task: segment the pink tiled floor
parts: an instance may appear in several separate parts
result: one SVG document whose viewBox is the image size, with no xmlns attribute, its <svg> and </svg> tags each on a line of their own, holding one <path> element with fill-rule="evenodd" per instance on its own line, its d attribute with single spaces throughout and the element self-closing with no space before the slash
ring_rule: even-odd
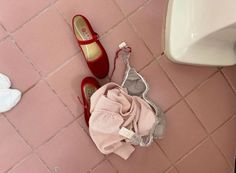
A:
<svg viewBox="0 0 236 173">
<path fill-rule="evenodd" d="M 231 173 L 233 169 L 233 162 L 236 146 L 236 66 L 220 69 L 213 67 L 202 67 L 174 64 L 163 55 L 163 38 L 167 0 L 106 0 L 95 1 L 91 0 L 38 0 L 33 2 L 29 0 L 1 0 L 0 5 L 0 72 L 9 75 L 14 87 L 18 88 L 24 92 L 21 102 L 11 111 L 0 115 L 0 173 L 88 173 L 209 173 Z M 165 137 L 153 144 L 148 148 L 137 148 L 131 158 L 125 161 L 114 155 L 104 156 L 98 151 L 88 135 L 88 130 L 84 122 L 82 106 L 78 102 L 77 97 L 80 93 L 80 83 L 84 76 L 91 75 L 73 37 L 70 22 L 72 16 L 77 13 L 81 13 L 88 17 L 96 31 L 100 34 L 102 43 L 107 51 L 112 69 L 115 52 L 119 43 L 125 40 L 133 49 L 131 63 L 147 80 L 151 87 L 149 95 L 155 102 L 161 105 L 166 114 L 167 128 Z M 123 78 L 124 68 L 122 60 L 118 58 L 117 67 L 112 80 L 119 83 Z"/>
</svg>

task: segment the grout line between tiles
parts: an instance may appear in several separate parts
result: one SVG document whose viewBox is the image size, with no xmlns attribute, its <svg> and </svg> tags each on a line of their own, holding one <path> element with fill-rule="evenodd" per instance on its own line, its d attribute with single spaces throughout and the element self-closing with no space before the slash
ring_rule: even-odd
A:
<svg viewBox="0 0 236 173">
<path fill-rule="evenodd" d="M 48 143 L 54 138 L 58 135 L 68 127 L 75 122 L 78 118 L 78 117 L 74 119 L 70 122 L 61 128 L 57 131 L 49 138 L 43 142 L 43 143 L 38 146 L 34 148 L 33 149 L 32 153 L 36 154 L 43 163 L 49 170 L 51 173 L 52 171 L 48 165 L 41 157 L 36 151 L 41 148 Z"/>
<path fill-rule="evenodd" d="M 52 173 L 53 173 L 53 172 L 44 160 L 40 157 L 38 153 L 34 153 L 43 164 L 44 165 L 45 165 L 49 172 Z"/>
<path fill-rule="evenodd" d="M 70 109 L 66 103 L 64 103 L 64 102 L 54 89 L 54 88 L 51 87 L 49 83 L 48 83 L 46 79 L 43 79 L 43 80 L 46 84 L 52 91 L 60 101 L 69 113 L 71 114 L 72 118 L 79 118 L 81 114 L 79 114 L 79 116 L 74 115 L 74 114 Z"/>
<path fill-rule="evenodd" d="M 4 172 L 4 173 L 8 173 L 10 171 L 14 168 L 21 164 L 21 162 L 25 161 L 27 158 L 28 157 L 32 154 L 33 154 L 33 151 L 31 151 L 25 155 L 19 160 L 14 163 L 14 165 L 13 165 L 5 171 Z"/>
<path fill-rule="evenodd" d="M 208 132 L 208 131 L 204 125 L 198 117 L 196 112 L 195 114 L 195 112 L 190 105 L 186 100 L 185 98 L 185 103 L 186 103 L 188 107 L 195 116 L 200 124 L 204 130 L 207 136 L 212 142 L 215 146 L 217 146 L 215 142 L 212 140 L 211 135 L 213 132 Z M 226 157 L 225 156 L 218 147 L 216 147 L 217 149 L 221 154 L 225 160 L 228 166 L 230 166 L 230 165 Z M 223 124 L 227 122 L 222 123 L 219 127 L 218 127 L 214 130 L 216 130 L 221 127 L 222 127 Z"/>
<path fill-rule="evenodd" d="M 53 6 L 56 10 L 57 12 L 63 20 L 67 25 L 69 28 L 71 32 L 72 33 L 73 33 L 73 29 L 72 28 L 71 23 L 69 23 L 64 15 L 58 8 L 55 4 L 54 2 Z"/>
<path fill-rule="evenodd" d="M 218 146 L 216 141 L 214 139 L 212 135 L 214 135 L 214 132 L 215 134 L 217 130 L 224 127 L 226 124 L 235 118 L 235 114 L 234 114 L 223 123 L 218 127 L 209 134 L 211 135 L 209 135 L 211 139 L 214 144 L 224 157 L 229 166 L 232 167 L 232 164 L 225 153 L 224 152 L 220 147 L 221 146 Z"/>
<path fill-rule="evenodd" d="M 17 134 L 26 144 L 30 149 L 31 151 L 25 155 L 16 162 L 8 169 L 5 172 L 7 173 L 14 168 L 19 165 L 20 165 L 20 163 L 26 160 L 28 156 L 32 155 L 30 154 L 38 154 L 36 153 L 35 153 L 35 149 L 37 149 L 33 147 L 23 136 L 22 134 L 21 136 L 21 133 L 16 127 L 7 117 L 3 112 L 3 117 L 5 117 L 5 118 L 8 122 L 13 128 Z M 43 162 L 43 163 L 48 169 L 48 165 Z M 40 157 L 39 159 L 41 160 Z M 50 169 L 49 170 L 51 173 Z"/>
<path fill-rule="evenodd" d="M 190 155 L 192 153 L 197 150 L 200 146 L 208 140 L 210 139 L 208 138 L 206 138 L 199 143 L 197 144 L 199 145 L 197 145 L 190 151 L 182 157 L 175 162 L 175 165 L 177 165 Z M 178 171 L 179 171 L 177 167 L 176 167 Z"/>
<path fill-rule="evenodd" d="M 170 77 L 166 71 L 165 71 L 161 65 L 158 60 L 155 60 L 159 65 L 161 69 L 164 73 L 169 81 L 170 83 L 171 81 L 171 83 L 177 91 L 180 97 L 183 98 L 180 91 L 177 87 L 175 83 L 174 84 L 174 80 L 173 82 Z"/>
<path fill-rule="evenodd" d="M 137 38 L 142 42 L 145 47 L 149 52 L 152 56 L 152 57 L 156 57 L 155 56 L 152 52 L 151 50 L 143 39 L 140 35 L 136 28 L 133 25 L 129 18 L 131 16 L 142 9 L 149 3 L 151 2 L 151 0 L 147 0 L 138 7 L 133 11 L 130 13 L 126 15 L 121 8 L 117 3 L 115 0 L 113 0 L 113 1 L 117 7 L 123 15 L 124 16 L 124 20 L 126 20 L 128 25 L 129 25 L 134 32 Z M 157 56 L 159 56 L 158 54 Z"/>
<path fill-rule="evenodd" d="M 71 121 L 59 129 L 50 137 L 41 144 L 38 146 L 34 148 L 34 151 L 38 150 L 48 143 L 54 138 L 62 132 L 71 125 L 77 121 L 79 117 L 74 117 Z"/>
<path fill-rule="evenodd" d="M 14 29 L 15 30 L 8 32 L 11 34 L 13 34 L 22 28 L 28 23 L 32 21 L 36 18 L 42 14 L 50 8 L 52 4 L 50 2 L 47 6 L 42 9 L 36 14 L 32 16 L 22 24 Z"/>
<path fill-rule="evenodd" d="M 178 165 L 176 164 L 180 162 L 178 161 L 184 160 L 182 159 L 187 157 L 185 156 L 187 156 L 193 151 L 200 145 L 210 137 L 206 134 L 205 133 L 205 137 L 200 140 L 199 142 L 189 149 L 190 150 L 185 153 L 175 161 L 175 165 Z"/>
<path fill-rule="evenodd" d="M 139 41 L 140 39 L 141 41 L 147 49 L 152 56 L 155 57 L 155 56 L 159 56 L 162 54 L 158 55 L 154 55 L 154 54 L 146 43 L 137 30 L 130 20 L 131 19 L 127 18 L 128 24 L 132 29 L 137 37 L 138 37 Z"/>
<path fill-rule="evenodd" d="M 227 157 L 223 151 L 216 143 L 212 136 L 209 136 L 209 137 L 213 144 L 221 154 L 223 157 L 225 161 L 230 168 L 232 168 L 232 162 L 231 164 Z"/>
<path fill-rule="evenodd" d="M 15 126 L 7 117 L 4 112 L 3 114 L 2 112 L 3 117 L 6 119 L 10 126 L 14 129 L 16 133 L 24 142 L 30 149 L 30 152 L 25 155 L 22 157 L 17 161 L 9 168 L 5 171 L 7 173 L 8 172 L 23 160 L 25 160 L 29 155 L 33 153 L 33 148 L 29 142 L 23 137 L 19 131 Z"/>
<path fill-rule="evenodd" d="M 30 148 L 33 152 L 33 146 L 25 139 L 21 133 L 12 122 L 8 119 L 6 114 L 4 112 L 3 115 L 11 126 L 13 127 L 16 132 L 23 140 Z"/>
<path fill-rule="evenodd" d="M 197 118 L 204 128 L 207 133 L 208 135 L 209 133 L 209 135 L 213 133 L 220 128 L 231 119 L 234 115 L 234 114 L 232 115 L 220 125 L 215 129 L 211 132 L 208 132 L 208 131 L 205 127 L 200 120 L 200 118 L 199 120 L 196 112 L 195 114 L 195 112 L 192 108 L 188 102 L 186 98 L 188 96 L 195 90 L 199 89 L 201 87 L 209 80 L 218 73 L 220 73 L 218 70 L 217 71 L 210 75 L 207 79 L 197 86 L 184 96 L 183 97 L 185 101 L 189 108 L 192 112 Z"/>
<path fill-rule="evenodd" d="M 230 87 L 236 97 L 236 91 L 232 85 L 231 84 L 229 80 L 225 74 L 223 72 L 221 68 L 220 71 L 220 72 L 226 81 L 229 87 Z"/>
<path fill-rule="evenodd" d="M 163 172 L 164 173 L 169 173 L 169 171 L 173 169 L 174 170 L 178 173 L 181 173 L 174 167 L 170 167 L 170 168 Z"/>
<path fill-rule="evenodd" d="M 119 173 L 118 169 L 117 169 L 113 163 L 109 160 L 108 156 L 106 156 L 106 158 L 108 162 L 113 168 L 116 172 L 117 173 Z"/>
<path fill-rule="evenodd" d="M 3 25 L 1 21 L 0 20 L 0 25 L 7 34 L 8 34 L 6 27 Z"/>
<path fill-rule="evenodd" d="M 173 168 L 177 169 L 175 163 L 174 165 L 174 161 L 173 163 L 172 161 L 168 156 L 166 152 L 164 150 L 159 144 L 156 140 L 154 143 L 158 146 L 161 151 L 165 156 L 169 162 L 170 164 L 170 166 L 162 172 L 165 172 L 171 168 L 171 167 L 175 167 Z M 178 172 L 179 172 L 179 171 L 178 170 Z"/>
<path fill-rule="evenodd" d="M 104 158 L 100 161 L 91 167 L 87 172 L 90 173 L 95 169 L 103 162 L 107 160 L 104 154 Z"/>
<path fill-rule="evenodd" d="M 52 71 L 47 74 L 48 75 L 42 76 L 45 78 L 43 79 L 48 79 L 49 78 L 62 69 L 68 64 L 72 62 L 76 57 L 75 56 L 79 55 L 81 51 L 77 51 L 77 52 L 68 58 L 68 60 L 67 60 L 61 64 Z"/>
<path fill-rule="evenodd" d="M 229 118 L 226 119 L 228 120 L 226 120 L 219 126 L 211 132 L 210 133 L 211 135 L 217 131 L 219 129 L 225 125 L 234 118 L 235 114 L 234 112 Z"/>
<path fill-rule="evenodd" d="M 5 114 L 3 114 L 4 116 L 8 121 L 11 125 L 16 131 L 20 137 L 24 139 L 25 142 L 29 145 L 32 150 L 33 151 L 37 150 L 44 145 L 50 141 L 51 141 L 51 139 L 58 135 L 58 134 L 72 124 L 76 121 L 78 120 L 79 116 L 77 117 L 72 117 L 73 119 L 69 122 L 56 131 L 53 135 L 39 145 L 35 147 L 34 147 L 25 139 L 21 133 L 16 127 L 7 117 Z"/>
<path fill-rule="evenodd" d="M 153 59 L 141 68 L 137 71 L 140 72 L 146 68 L 151 64 L 155 62 L 156 59 L 155 58 Z M 160 55 L 159 57 L 161 57 Z"/>
<path fill-rule="evenodd" d="M 201 87 L 206 83 L 209 81 L 207 80 L 209 80 L 220 71 L 217 70 L 210 75 L 203 81 L 199 84 L 197 85 L 192 89 L 184 95 L 182 96 L 186 98 L 188 96 L 195 90 L 200 88 Z"/>
<path fill-rule="evenodd" d="M 174 86 L 176 90 L 177 88 L 178 93 L 180 94 L 181 98 L 185 98 L 190 95 L 193 91 L 199 88 L 204 85 L 207 81 L 217 73 L 218 73 L 218 70 L 217 70 L 210 75 L 200 83 L 193 88 L 185 94 L 183 95 L 180 90 L 177 86 L 177 84 L 173 81 L 172 80 L 170 75 L 169 74 L 163 67 L 160 63 L 158 59 L 157 61 L 161 68 L 165 73 L 167 76 L 169 80 Z"/>
<path fill-rule="evenodd" d="M 32 67 L 39 75 L 41 79 L 42 78 L 42 74 L 40 72 L 33 63 L 30 59 L 25 53 L 21 47 L 19 45 L 11 34 L 10 33 L 9 37 L 12 42 L 13 42 L 17 49 L 21 52 L 24 57 L 24 58 Z"/>
<path fill-rule="evenodd" d="M 13 30 L 13 31 L 7 33 L 9 33 L 13 34 L 14 33 L 18 30 L 24 27 L 24 25 L 25 25 L 33 20 L 45 12 L 51 7 L 52 7 L 52 5 L 56 3 L 58 0 L 54 0 L 54 1 L 49 2 L 49 4 L 42 9 L 36 14 L 32 16 L 22 24 Z"/>
<path fill-rule="evenodd" d="M 3 37 L 0 41 L 0 44 L 9 38 L 9 35 L 5 36 L 7 37 Z"/>
<path fill-rule="evenodd" d="M 129 16 L 130 16 L 141 9 L 148 3 L 152 0 L 145 0 L 142 4 L 137 7 L 135 7 L 137 8 L 127 14 L 124 12 L 120 6 L 116 1 L 117 0 L 113 0 L 114 4 L 118 7 L 121 13 L 127 18 Z"/>
<path fill-rule="evenodd" d="M 180 98 L 180 99 L 170 106 L 165 110 L 164 109 L 164 113 L 168 112 L 170 110 L 178 104 L 183 101 L 184 101 L 184 98 Z"/>
<path fill-rule="evenodd" d="M 5 36 L 0 39 L 0 43 L 8 37 L 9 35 L 4 25 L 0 22 L 0 28 L 1 26 L 6 34 Z"/>
<path fill-rule="evenodd" d="M 209 136 L 209 132 L 208 131 L 204 125 L 198 117 L 196 112 L 193 110 L 191 106 L 186 99 L 185 97 L 184 100 L 187 106 L 193 114 L 197 120 L 200 124 L 204 131 L 207 136 Z"/>
<path fill-rule="evenodd" d="M 138 38 L 142 41 L 145 46 L 149 51 L 153 57 L 158 57 L 162 55 L 164 51 L 162 44 L 164 43 L 161 43 L 161 53 L 159 54 L 154 54 L 147 44 L 146 43 L 144 39 L 143 39 L 141 35 L 138 31 L 134 24 L 131 22 L 130 17 L 131 17 L 136 13 L 141 10 L 153 0 L 149 0 L 147 1 L 140 7 L 136 10 L 131 13 L 131 14 L 127 16 L 127 20 L 129 25 L 133 30 Z M 163 35 L 163 31 L 162 29 L 161 35 Z M 162 38 L 161 41 L 163 41 Z"/>
<path fill-rule="evenodd" d="M 22 93 L 22 97 L 24 95 L 36 86 L 41 80 L 40 78 L 37 82 L 24 91 Z"/>
</svg>

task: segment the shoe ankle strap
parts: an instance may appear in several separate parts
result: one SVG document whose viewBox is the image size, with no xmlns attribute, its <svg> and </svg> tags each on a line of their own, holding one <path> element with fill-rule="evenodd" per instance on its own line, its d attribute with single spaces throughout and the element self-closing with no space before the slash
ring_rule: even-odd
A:
<svg viewBox="0 0 236 173">
<path fill-rule="evenodd" d="M 96 33 L 95 33 L 92 35 L 92 39 L 88 40 L 78 40 L 79 44 L 81 45 L 85 45 L 95 42 L 99 39 L 99 35 Z"/>
</svg>

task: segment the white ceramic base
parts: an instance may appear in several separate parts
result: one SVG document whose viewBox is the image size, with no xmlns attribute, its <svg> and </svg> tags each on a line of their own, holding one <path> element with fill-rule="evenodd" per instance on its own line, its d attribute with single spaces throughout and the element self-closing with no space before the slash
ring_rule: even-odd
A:
<svg viewBox="0 0 236 173">
<path fill-rule="evenodd" d="M 165 52 L 169 59 L 176 62 L 181 63 L 204 65 L 221 66 L 227 66 L 236 64 L 236 0 L 169 0 L 166 23 L 165 40 Z"/>
</svg>

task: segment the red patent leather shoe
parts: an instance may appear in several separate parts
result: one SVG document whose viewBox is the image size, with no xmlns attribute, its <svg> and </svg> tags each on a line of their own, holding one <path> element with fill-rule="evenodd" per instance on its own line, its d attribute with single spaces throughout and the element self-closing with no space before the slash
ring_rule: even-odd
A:
<svg viewBox="0 0 236 173">
<path fill-rule="evenodd" d="M 90 98 L 92 95 L 100 86 L 98 82 L 95 78 L 91 77 L 87 77 L 83 79 L 81 85 L 81 91 L 83 100 L 84 110 L 84 114 L 85 120 L 87 125 L 89 126 L 90 110 Z"/>
<path fill-rule="evenodd" d="M 72 23 L 74 34 L 82 51 L 87 63 L 89 68 L 94 75 L 98 78 L 102 78 L 106 77 L 109 71 L 109 63 L 107 55 L 105 50 L 101 44 L 99 40 L 99 37 L 97 33 L 93 30 L 91 25 L 87 19 L 84 16 L 80 15 L 75 15 L 72 20 Z"/>
</svg>

